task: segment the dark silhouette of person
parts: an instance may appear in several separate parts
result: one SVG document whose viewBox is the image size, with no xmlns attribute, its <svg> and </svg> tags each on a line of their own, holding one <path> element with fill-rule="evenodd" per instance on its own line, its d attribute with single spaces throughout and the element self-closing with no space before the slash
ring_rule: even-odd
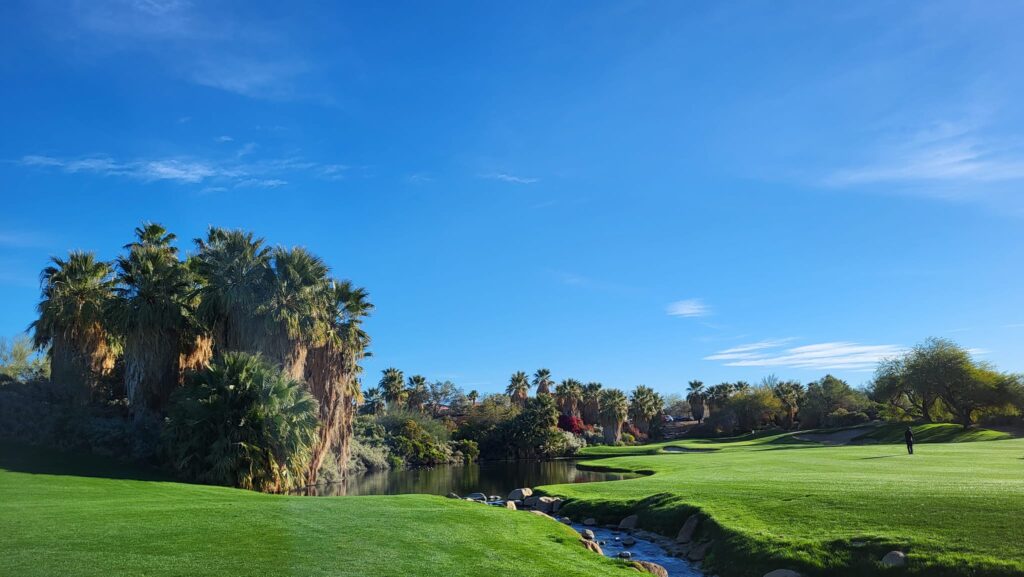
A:
<svg viewBox="0 0 1024 577">
<path fill-rule="evenodd" d="M 907 427 L 904 435 L 908 453 L 912 455 L 914 451 L 913 450 L 914 438 L 912 430 L 910 427 Z"/>
</svg>

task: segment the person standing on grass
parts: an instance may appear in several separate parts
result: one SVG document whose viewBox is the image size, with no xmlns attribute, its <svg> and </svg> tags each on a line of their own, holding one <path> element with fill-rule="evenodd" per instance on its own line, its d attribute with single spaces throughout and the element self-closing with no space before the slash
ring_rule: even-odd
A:
<svg viewBox="0 0 1024 577">
<path fill-rule="evenodd" d="M 914 438 L 913 433 L 911 427 L 908 426 L 905 431 L 905 440 L 908 452 L 908 454 L 913 455 L 913 450 Z"/>
</svg>

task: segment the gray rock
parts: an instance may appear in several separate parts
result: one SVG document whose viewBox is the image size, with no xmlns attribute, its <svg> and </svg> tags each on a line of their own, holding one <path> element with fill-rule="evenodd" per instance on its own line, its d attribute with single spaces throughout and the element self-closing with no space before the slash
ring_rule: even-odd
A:
<svg viewBox="0 0 1024 577">
<path fill-rule="evenodd" d="M 692 561 L 698 561 L 703 560 L 713 543 L 710 541 L 698 544 L 692 547 L 688 553 L 687 558 Z"/>
<path fill-rule="evenodd" d="M 465 497 L 469 500 L 485 502 L 487 501 L 487 497 L 485 494 L 476 492 L 478 493 L 471 493 Z"/>
<path fill-rule="evenodd" d="M 629 559 L 632 557 L 632 553 L 628 551 L 623 551 L 618 554 L 618 558 Z"/>
<path fill-rule="evenodd" d="M 627 547 L 630 547 L 636 544 L 636 540 L 632 537 L 628 536 L 623 539 L 622 540 L 623 545 Z"/>
<path fill-rule="evenodd" d="M 906 554 L 900 551 L 889 551 L 881 560 L 881 565 L 888 567 L 902 567 L 906 565 L 907 561 Z"/>
<path fill-rule="evenodd" d="M 583 524 L 585 526 L 596 526 L 597 524 L 596 520 L 593 518 L 588 518 L 584 519 Z"/>
<path fill-rule="evenodd" d="M 764 577 L 802 577 L 800 573 L 789 569 L 778 569 L 770 572 L 764 575 Z"/>
<path fill-rule="evenodd" d="M 559 498 L 555 498 L 555 499 L 552 503 L 551 511 L 554 513 L 558 513 L 564 503 L 563 499 Z"/>
<path fill-rule="evenodd" d="M 638 522 L 638 518 L 636 514 L 625 517 L 621 520 L 618 526 L 621 529 L 626 529 L 631 530 L 636 528 Z"/>
<path fill-rule="evenodd" d="M 592 530 L 588 529 L 583 529 L 580 533 L 583 538 L 587 540 L 595 540 L 595 535 Z"/>
<path fill-rule="evenodd" d="M 668 571 L 662 566 L 652 562 L 646 561 L 634 561 L 630 564 L 637 569 L 649 573 L 658 577 L 669 577 Z"/>
<path fill-rule="evenodd" d="M 526 497 L 522 500 L 523 502 L 523 507 L 530 508 L 534 507 L 541 497 L 537 496 L 531 495 Z"/>
<path fill-rule="evenodd" d="M 526 499 L 525 498 L 530 496 L 534 493 L 531 488 L 520 488 L 516 489 L 509 493 L 507 499 L 513 501 Z"/>
<path fill-rule="evenodd" d="M 552 497 L 543 496 L 539 498 L 533 508 L 545 513 L 549 513 L 553 512 L 553 506 L 557 499 Z"/>
<path fill-rule="evenodd" d="M 692 540 L 700 520 L 699 515 L 691 515 L 684 523 L 677 536 L 676 541 L 679 543 L 688 543 Z"/>
<path fill-rule="evenodd" d="M 571 519 L 567 517 L 563 517 L 559 519 L 560 522 L 566 525 L 571 525 L 572 523 Z"/>
</svg>

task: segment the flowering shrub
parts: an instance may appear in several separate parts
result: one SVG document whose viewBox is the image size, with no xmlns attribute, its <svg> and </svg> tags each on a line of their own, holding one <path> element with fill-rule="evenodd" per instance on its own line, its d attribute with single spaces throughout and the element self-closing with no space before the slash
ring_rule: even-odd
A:
<svg viewBox="0 0 1024 577">
<path fill-rule="evenodd" d="M 586 429 L 586 427 L 583 421 L 580 417 L 575 416 L 561 415 L 558 419 L 558 427 L 563 430 L 571 433 L 574 435 L 582 435 Z"/>
</svg>

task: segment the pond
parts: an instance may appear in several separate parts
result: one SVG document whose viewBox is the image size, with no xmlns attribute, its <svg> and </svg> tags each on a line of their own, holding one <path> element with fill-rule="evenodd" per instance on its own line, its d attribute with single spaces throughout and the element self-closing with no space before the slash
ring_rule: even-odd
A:
<svg viewBox="0 0 1024 577">
<path fill-rule="evenodd" d="M 496 461 L 459 465 L 450 465 L 419 469 L 399 469 L 353 475 L 346 482 L 327 484 L 301 490 L 302 494 L 321 496 L 388 495 L 409 493 L 443 495 L 453 492 L 461 496 L 476 492 L 505 497 L 512 489 L 544 485 L 622 480 L 640 476 L 629 473 L 588 471 L 578 468 L 573 461 L 559 460 L 555 461 Z"/>
</svg>

